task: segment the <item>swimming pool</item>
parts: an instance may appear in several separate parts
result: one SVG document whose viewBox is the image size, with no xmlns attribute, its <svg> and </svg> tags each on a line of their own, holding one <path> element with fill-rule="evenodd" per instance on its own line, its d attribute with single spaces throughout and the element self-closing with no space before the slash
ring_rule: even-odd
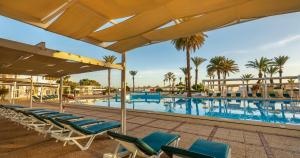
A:
<svg viewBox="0 0 300 158">
<path fill-rule="evenodd" d="M 286 124 L 300 125 L 300 102 L 282 101 L 266 101 L 250 99 L 249 100 L 243 99 L 225 99 L 191 98 L 174 98 L 158 97 L 154 97 L 132 98 L 132 97 L 126 101 L 126 105 L 127 109 L 133 109 L 153 111 L 162 112 L 182 114 L 190 115 L 203 116 L 226 119 L 243 120 L 248 120 L 264 122 Z M 120 98 L 116 97 L 112 99 L 96 99 L 82 100 L 82 103 L 96 105 L 100 106 L 115 107 L 120 108 Z"/>
</svg>

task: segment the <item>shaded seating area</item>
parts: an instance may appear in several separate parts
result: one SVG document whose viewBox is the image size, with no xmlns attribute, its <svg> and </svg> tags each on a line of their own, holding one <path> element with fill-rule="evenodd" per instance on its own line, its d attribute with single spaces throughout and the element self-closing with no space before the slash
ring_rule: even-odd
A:
<svg viewBox="0 0 300 158">
<path fill-rule="evenodd" d="M 72 114 L 62 113 L 56 111 L 44 109 L 32 109 L 17 105 L 1 105 L 1 116 L 9 120 L 17 123 L 24 126 L 27 130 L 31 129 L 41 134 L 45 134 L 45 138 L 47 136 L 57 139 L 55 140 L 64 142 L 64 146 L 68 144 L 74 144 L 78 146 L 81 150 L 85 150 L 89 148 L 96 136 L 102 135 L 111 130 L 118 131 L 121 126 L 120 122 L 112 121 L 105 121 L 85 118 L 81 116 L 77 116 Z M 82 141 L 79 142 L 78 140 L 84 140 Z"/>
</svg>

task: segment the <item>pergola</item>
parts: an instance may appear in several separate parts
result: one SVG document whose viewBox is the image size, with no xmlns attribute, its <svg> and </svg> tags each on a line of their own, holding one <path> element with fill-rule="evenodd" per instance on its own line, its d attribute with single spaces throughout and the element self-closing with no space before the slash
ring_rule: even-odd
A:
<svg viewBox="0 0 300 158">
<path fill-rule="evenodd" d="M 300 11 L 300 0 L 183 0 L 99 0 L 18 0 L 10 1 L 6 1 L 0 1 L 0 14 L 41 28 L 51 32 L 57 33 L 71 38 L 87 42 L 104 48 L 122 54 L 122 67 L 123 67 L 121 84 L 122 92 L 121 98 L 122 122 L 122 132 L 126 132 L 125 86 L 126 58 L 126 51 L 147 45 L 191 35 L 200 32 L 204 32 L 236 24 L 269 16 L 282 14 Z"/>
<path fill-rule="evenodd" d="M 63 110 L 62 99 L 63 81 L 63 77 L 67 75 L 89 72 L 97 71 L 101 70 L 114 69 L 122 70 L 122 66 L 117 64 L 112 64 L 106 63 L 102 61 L 73 54 L 50 49 L 46 48 L 44 42 L 37 45 L 31 45 L 8 40 L 0 39 L 0 74 L 13 74 L 35 76 L 42 76 L 60 78 L 60 93 L 59 91 L 60 108 L 61 112 Z M 31 86 L 30 96 L 32 96 L 33 81 L 31 76 L 30 83 L 31 81 L 30 88 Z M 18 79 L 18 81 L 28 83 L 28 79 Z M 32 107 L 32 97 L 30 97 L 30 107 Z M 43 86 L 43 84 L 34 84 L 37 85 Z M 22 85 L 28 85 L 27 83 Z M 15 87 L 16 82 L 14 82 Z M 9 79 L 6 80 L 9 81 Z"/>
</svg>

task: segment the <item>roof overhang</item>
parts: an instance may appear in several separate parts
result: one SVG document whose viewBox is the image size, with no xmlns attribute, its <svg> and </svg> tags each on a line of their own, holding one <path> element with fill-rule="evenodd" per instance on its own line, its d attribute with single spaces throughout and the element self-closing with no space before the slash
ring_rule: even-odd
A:
<svg viewBox="0 0 300 158">
<path fill-rule="evenodd" d="M 204 32 L 239 23 L 269 16 L 300 11 L 300 0 L 122 0 L 24 0 L 7 0 L 5 1 L 0 1 L 0 14 L 15 19 L 44 29 L 49 31 L 93 44 L 117 52 L 122 52 L 146 45 L 191 35 L 200 32 Z M 111 26 L 106 28 L 110 24 Z"/>
<path fill-rule="evenodd" d="M 98 60 L 69 53 L 50 49 L 46 48 L 42 45 L 31 45 L 8 40 L 4 39 L 0 39 L 0 74 L 7 74 L 28 75 L 39 76 L 60 77 L 68 75 L 89 72 L 111 69 L 117 69 L 122 70 L 122 66 L 117 64 L 110 64 L 103 61 Z"/>
</svg>

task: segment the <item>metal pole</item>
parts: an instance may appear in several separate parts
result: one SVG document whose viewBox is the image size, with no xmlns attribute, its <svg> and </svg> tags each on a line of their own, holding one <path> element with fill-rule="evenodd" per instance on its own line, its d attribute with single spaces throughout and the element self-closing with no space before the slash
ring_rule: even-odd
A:
<svg viewBox="0 0 300 158">
<path fill-rule="evenodd" d="M 63 97 L 62 99 L 63 91 L 63 77 L 61 77 L 60 80 L 59 95 L 59 100 L 60 112 L 63 112 Z"/>
<path fill-rule="evenodd" d="M 32 95 L 33 97 L 33 78 L 31 75 L 31 80 L 30 93 L 30 108 L 32 108 L 33 100 Z"/>
<path fill-rule="evenodd" d="M 123 52 L 122 55 L 122 66 L 123 70 L 121 72 L 121 125 L 122 123 L 121 132 L 124 134 L 126 134 L 126 52 Z"/>
<path fill-rule="evenodd" d="M 300 75 L 298 75 L 298 85 L 299 88 L 298 91 L 299 89 L 298 93 L 299 91 L 298 97 L 300 97 Z"/>
<path fill-rule="evenodd" d="M 43 86 L 41 85 L 40 98 L 40 103 L 44 102 L 43 101 L 42 96 L 43 98 Z"/>
<path fill-rule="evenodd" d="M 16 90 L 16 82 L 14 82 L 12 94 L 12 104 L 15 104 L 15 100 Z"/>
</svg>

